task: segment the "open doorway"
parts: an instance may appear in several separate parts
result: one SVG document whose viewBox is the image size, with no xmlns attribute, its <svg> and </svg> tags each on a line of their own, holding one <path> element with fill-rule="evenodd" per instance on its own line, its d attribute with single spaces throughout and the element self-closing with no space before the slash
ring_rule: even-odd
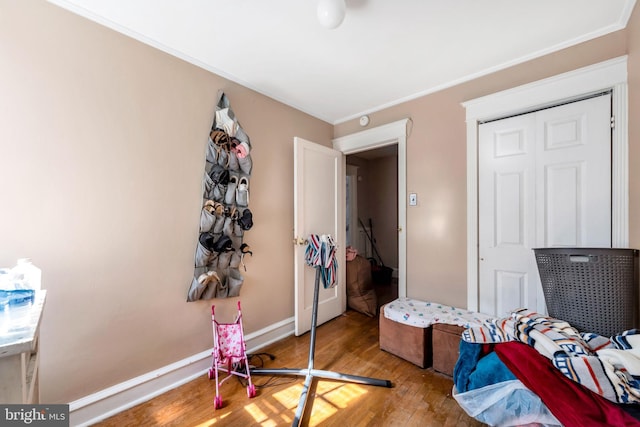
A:
<svg viewBox="0 0 640 427">
<path fill-rule="evenodd" d="M 345 154 L 345 164 L 347 156 L 392 146 L 396 153 L 397 167 L 396 184 L 397 192 L 396 205 L 397 219 L 395 231 L 397 238 L 397 281 L 398 297 L 407 297 L 406 265 L 407 261 L 406 256 L 407 235 L 406 222 L 406 167 L 407 133 L 408 127 L 411 122 L 410 118 L 401 120 L 340 137 L 333 140 L 333 148 Z M 343 218 L 346 218 L 346 212 L 343 204 Z M 393 204 L 393 200 L 389 200 L 388 205 Z M 342 241 L 346 244 L 346 238 Z M 374 192 L 379 191 L 374 188 Z"/>
<path fill-rule="evenodd" d="M 360 152 L 346 156 L 346 208 L 347 244 L 355 248 L 359 254 L 372 262 L 374 285 L 379 306 L 398 298 L 398 269 L 399 265 L 398 248 L 398 147 L 396 143 L 382 147 Z"/>
</svg>

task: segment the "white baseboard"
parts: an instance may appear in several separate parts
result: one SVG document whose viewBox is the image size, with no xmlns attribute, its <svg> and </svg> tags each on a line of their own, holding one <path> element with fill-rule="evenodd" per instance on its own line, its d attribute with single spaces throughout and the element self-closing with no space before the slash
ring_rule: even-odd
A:
<svg viewBox="0 0 640 427">
<path fill-rule="evenodd" d="M 70 403 L 70 425 L 76 427 L 91 425 L 148 400 L 206 374 L 211 365 L 212 348 L 171 364 L 156 370 L 131 379 L 77 400 Z M 292 317 L 245 336 L 245 340 L 248 353 L 254 353 L 258 350 L 272 343 L 294 334 L 294 318 Z"/>
</svg>

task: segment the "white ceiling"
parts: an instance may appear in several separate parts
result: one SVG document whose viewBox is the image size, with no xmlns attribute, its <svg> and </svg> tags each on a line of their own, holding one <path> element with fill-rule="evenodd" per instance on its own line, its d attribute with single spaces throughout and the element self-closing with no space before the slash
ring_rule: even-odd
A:
<svg viewBox="0 0 640 427">
<path fill-rule="evenodd" d="M 509 66 L 624 28 L 635 4 L 635 0 L 364 0 L 346 0 L 347 14 L 341 26 L 333 30 L 324 29 L 316 19 L 316 0 L 49 0 L 49 1 L 330 123 L 335 124 L 472 79 Z"/>
</svg>

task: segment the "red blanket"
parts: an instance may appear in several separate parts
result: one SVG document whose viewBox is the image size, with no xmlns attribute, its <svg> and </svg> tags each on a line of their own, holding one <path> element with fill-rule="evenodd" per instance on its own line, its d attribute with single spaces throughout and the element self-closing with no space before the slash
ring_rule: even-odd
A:
<svg viewBox="0 0 640 427">
<path fill-rule="evenodd" d="M 578 427 L 640 426 L 640 422 L 626 412 L 618 406 L 566 377 L 552 365 L 551 361 L 543 356 L 533 348 L 521 342 L 512 341 L 495 345 L 495 351 L 501 360 L 525 386 L 538 395 L 554 416 L 566 427 Z"/>
</svg>

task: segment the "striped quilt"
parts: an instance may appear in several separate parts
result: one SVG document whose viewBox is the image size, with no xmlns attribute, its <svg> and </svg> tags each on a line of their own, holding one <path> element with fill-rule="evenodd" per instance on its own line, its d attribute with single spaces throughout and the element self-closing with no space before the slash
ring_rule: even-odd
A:
<svg viewBox="0 0 640 427">
<path fill-rule="evenodd" d="M 552 361 L 553 365 L 567 377 L 609 400 L 618 403 L 640 403 L 640 331 L 636 330 L 623 331 L 620 335 L 608 338 L 592 333 L 580 333 L 567 322 L 541 315 L 526 309 L 520 309 L 512 312 L 508 318 L 486 320 L 482 326 L 471 327 L 463 332 L 463 339 L 468 342 L 481 343 L 497 343 L 511 341 L 523 342 L 535 348 L 538 352 Z"/>
</svg>

